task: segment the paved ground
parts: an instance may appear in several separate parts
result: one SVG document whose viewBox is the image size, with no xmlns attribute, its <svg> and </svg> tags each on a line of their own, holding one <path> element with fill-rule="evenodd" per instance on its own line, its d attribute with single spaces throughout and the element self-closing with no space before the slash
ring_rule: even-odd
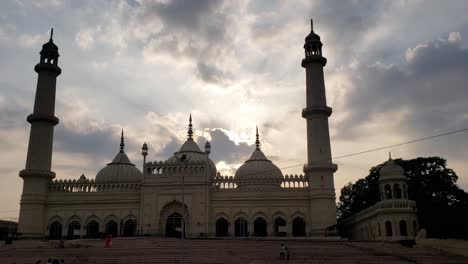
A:
<svg viewBox="0 0 468 264">
<path fill-rule="evenodd" d="M 116 263 L 126 264 L 141 263 L 222 263 L 263 264 L 286 263 L 279 260 L 280 241 L 242 240 L 183 240 L 144 238 L 113 239 L 112 248 L 108 249 L 104 248 L 104 241 L 98 240 L 83 240 L 67 241 L 65 249 L 55 248 L 56 242 L 40 241 L 17 241 L 12 245 L 0 246 L 0 264 L 36 263 L 40 259 L 44 264 L 48 258 L 64 259 L 66 263 L 97 263 L 101 264 Z M 468 258 L 423 248 L 408 248 L 396 244 L 377 242 L 352 242 L 335 240 L 331 241 L 287 241 L 286 243 L 292 253 L 289 263 L 363 264 L 378 263 L 386 264 L 407 263 L 438 263 L 457 264 L 468 263 Z"/>
</svg>

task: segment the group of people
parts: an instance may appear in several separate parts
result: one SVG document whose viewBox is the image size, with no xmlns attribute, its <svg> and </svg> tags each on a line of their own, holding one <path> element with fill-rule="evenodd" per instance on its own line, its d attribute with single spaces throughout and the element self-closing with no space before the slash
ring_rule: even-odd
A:
<svg viewBox="0 0 468 264">
<path fill-rule="evenodd" d="M 285 260 L 289 261 L 290 259 L 290 252 L 288 248 L 285 244 L 284 242 L 281 243 L 280 256 L 280 260 Z"/>
</svg>

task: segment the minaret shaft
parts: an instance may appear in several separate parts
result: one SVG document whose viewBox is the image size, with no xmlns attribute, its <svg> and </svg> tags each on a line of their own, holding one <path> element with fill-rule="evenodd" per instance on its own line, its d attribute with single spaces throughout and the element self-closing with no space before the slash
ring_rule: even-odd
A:
<svg viewBox="0 0 468 264">
<path fill-rule="evenodd" d="M 309 231 L 312 236 L 325 234 L 327 229 L 337 224 L 333 174 L 337 169 L 336 165 L 332 163 L 328 118 L 332 114 L 332 109 L 327 106 L 323 68 L 327 61 L 322 55 L 322 44 L 319 36 L 314 33 L 312 28 L 311 33 L 307 36 L 305 45 L 304 45 L 306 57 L 302 61 L 302 65 L 306 70 L 306 108 L 303 109 L 302 116 L 306 119 L 307 125 L 307 164 L 303 169 L 309 179 L 310 209 L 310 224 Z"/>
<path fill-rule="evenodd" d="M 18 174 L 24 179 L 21 201 L 18 230 L 20 237 L 41 238 L 47 235 L 43 231 L 47 229 L 46 216 L 46 208 L 45 206 L 48 194 L 48 183 L 55 177 L 55 173 L 51 171 L 54 126 L 58 124 L 59 120 L 55 116 L 56 77 L 61 74 L 61 69 L 57 66 L 58 54 L 58 48 L 53 42 L 51 37 L 48 43 L 44 44 L 42 49 L 40 62 L 35 66 L 35 70 L 38 74 L 38 78 L 37 83 L 33 113 L 28 116 L 27 120 L 31 125 L 30 135 L 25 169 Z"/>
</svg>

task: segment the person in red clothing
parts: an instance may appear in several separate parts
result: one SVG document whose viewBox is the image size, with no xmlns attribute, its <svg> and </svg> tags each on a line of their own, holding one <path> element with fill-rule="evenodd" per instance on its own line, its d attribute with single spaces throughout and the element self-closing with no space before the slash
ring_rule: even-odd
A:
<svg viewBox="0 0 468 264">
<path fill-rule="evenodd" d="M 112 239 L 111 235 L 107 235 L 106 239 L 105 240 L 105 248 L 110 248 L 111 243 Z"/>
</svg>

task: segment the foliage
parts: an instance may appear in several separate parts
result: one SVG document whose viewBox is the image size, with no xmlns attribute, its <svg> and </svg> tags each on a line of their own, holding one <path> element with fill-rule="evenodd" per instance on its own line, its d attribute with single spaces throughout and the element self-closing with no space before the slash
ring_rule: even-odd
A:
<svg viewBox="0 0 468 264">
<path fill-rule="evenodd" d="M 452 169 L 446 167 L 446 160 L 439 157 L 421 157 L 416 159 L 406 160 L 398 159 L 394 161 L 403 168 L 408 179 L 408 194 L 410 199 L 415 201 L 418 209 L 419 224 L 420 228 L 425 228 L 428 232 L 428 236 L 435 237 L 468 238 L 468 197 L 468 193 L 458 187 L 456 184 L 458 177 Z M 338 204 L 338 215 L 341 220 L 362 210 L 380 201 L 378 178 L 380 168 L 385 164 L 380 164 L 371 168 L 368 176 L 359 180 L 354 184 L 348 183 L 341 191 L 340 201 Z"/>
</svg>

